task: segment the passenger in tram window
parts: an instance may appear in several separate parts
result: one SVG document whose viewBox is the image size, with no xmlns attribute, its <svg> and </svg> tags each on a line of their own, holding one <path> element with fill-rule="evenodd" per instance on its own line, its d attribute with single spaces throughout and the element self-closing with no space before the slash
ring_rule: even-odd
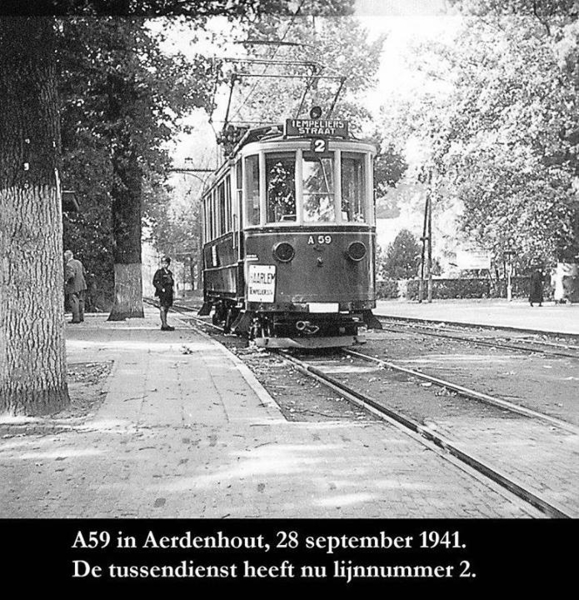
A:
<svg viewBox="0 0 579 600">
<path fill-rule="evenodd" d="M 349 198 L 348 198 L 343 195 L 342 198 L 341 209 L 342 221 L 346 222 L 351 220 L 351 207 Z"/>
<path fill-rule="evenodd" d="M 365 193 L 365 179 L 364 156 L 360 154 L 350 154 L 346 153 L 342 155 L 342 177 L 341 181 L 342 201 L 342 220 L 345 222 L 366 222 Z"/>
<path fill-rule="evenodd" d="M 268 167 L 267 198 L 268 196 L 268 210 L 267 221 L 271 223 L 275 222 L 296 221 L 296 210 L 294 182 L 295 182 L 295 170 L 293 163 L 287 164 L 278 161 L 270 168 Z"/>
<path fill-rule="evenodd" d="M 347 222 L 354 222 L 361 223 L 365 222 L 365 218 L 364 214 L 363 209 L 359 202 L 351 203 L 349 199 L 342 197 L 342 221 Z"/>
<path fill-rule="evenodd" d="M 161 268 L 156 271 L 153 278 L 153 285 L 155 288 L 155 296 L 159 298 L 161 325 L 161 330 L 166 331 L 173 331 L 175 328 L 167 324 L 167 316 L 169 309 L 173 304 L 174 290 L 174 279 L 173 274 L 169 268 L 171 261 L 169 257 L 164 257 L 161 262 Z"/>
<path fill-rule="evenodd" d="M 544 273 L 541 267 L 537 265 L 534 269 L 531 275 L 530 280 L 529 301 L 532 308 L 535 302 L 542 306 L 543 298 Z"/>
</svg>

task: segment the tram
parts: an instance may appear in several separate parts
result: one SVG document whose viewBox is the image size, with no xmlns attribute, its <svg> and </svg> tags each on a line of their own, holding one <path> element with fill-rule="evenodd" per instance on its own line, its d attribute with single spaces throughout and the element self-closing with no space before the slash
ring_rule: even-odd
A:
<svg viewBox="0 0 579 600">
<path fill-rule="evenodd" d="M 320 109 L 311 111 L 309 119 L 287 119 L 285 124 L 244 130 L 223 165 L 213 175 L 203 194 L 203 274 L 204 302 L 199 315 L 212 315 L 214 324 L 223 324 L 226 331 L 246 336 L 263 348 L 316 348 L 349 346 L 362 343 L 364 329 L 381 327 L 371 310 L 375 307 L 375 265 L 376 239 L 373 182 L 374 145 L 351 137 L 347 121 L 322 119 Z"/>
</svg>

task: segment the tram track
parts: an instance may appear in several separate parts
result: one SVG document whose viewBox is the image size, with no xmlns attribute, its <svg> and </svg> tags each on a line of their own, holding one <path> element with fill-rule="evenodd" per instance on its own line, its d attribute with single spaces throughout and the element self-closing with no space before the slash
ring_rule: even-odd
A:
<svg viewBox="0 0 579 600">
<path fill-rule="evenodd" d="M 499 397 L 483 393 L 463 386 L 444 379 L 427 374 L 420 371 L 401 366 L 389 361 L 385 361 L 350 349 L 343 349 L 344 353 L 360 358 L 366 361 L 375 363 L 384 368 L 395 370 L 415 378 L 432 383 L 444 389 L 453 391 L 462 396 L 475 400 L 488 403 L 495 406 L 536 419 L 541 419 L 552 425 L 566 430 L 572 433 L 579 435 L 579 428 L 572 424 L 545 414 L 513 403 Z"/>
<path fill-rule="evenodd" d="M 533 478 L 532 471 L 519 478 L 505 459 L 497 461 L 492 451 L 488 454 L 473 451 L 472 443 L 460 428 L 472 426 L 473 420 L 470 413 L 475 405 L 484 405 L 498 414 L 475 416 L 479 423 L 494 422 L 500 418 L 501 427 L 512 426 L 515 433 L 521 423 L 532 424 L 531 438 L 538 439 L 542 445 L 554 435 L 559 442 L 578 438 L 579 428 L 563 420 L 517 405 L 502 398 L 465 387 L 443 378 L 430 375 L 350 348 L 341 351 L 338 360 L 336 353 L 309 356 L 306 360 L 298 358 L 299 352 L 278 350 L 274 352 L 301 374 L 320 384 L 359 408 L 402 429 L 454 464 L 508 492 L 548 517 L 555 518 L 576 518 L 579 514 L 579 508 L 568 505 L 564 498 L 557 498 L 557 493 L 552 493 L 557 484 L 550 485 Z M 462 409 L 461 416 L 449 427 L 435 417 L 423 418 L 394 406 L 364 389 L 366 382 L 388 373 L 413 380 L 414 394 L 440 394 L 447 400 L 459 397 L 472 404 Z M 353 384 L 331 373 L 339 359 L 343 362 L 340 369 L 346 372 L 363 369 L 362 364 L 368 365 L 369 372 Z M 222 334 L 222 328 L 191 314 L 191 308 L 176 308 L 183 317 Z M 344 357 L 357 362 L 355 367 L 343 366 Z M 507 443 L 500 438 L 494 443 L 498 449 Z M 374 390 L 382 384 L 374 382 Z M 385 388 L 392 389 L 390 384 L 383 384 Z"/>
<path fill-rule="evenodd" d="M 467 398 L 486 403 L 529 417 L 543 420 L 549 424 L 566 430 L 574 434 L 579 434 L 579 427 L 562 419 L 544 413 L 513 402 L 497 394 L 489 394 L 452 381 L 443 377 L 430 374 L 401 365 L 395 362 L 355 351 L 350 348 L 343 348 L 343 352 L 363 359 L 369 362 L 373 362 L 382 367 L 394 370 L 437 386 L 441 389 L 455 393 Z M 439 334 L 433 332 L 428 334 L 440 338 L 493 348 L 522 351 L 532 355 L 537 352 L 531 349 L 498 342 L 492 340 L 484 341 L 462 336 Z M 195 317 L 197 321 L 222 333 L 222 328 L 205 320 Z M 552 353 L 548 352 L 549 356 L 568 358 L 579 358 L 579 355 L 571 355 L 559 352 Z M 191 318 L 191 308 L 177 307 L 179 311 Z M 383 334 L 379 331 L 375 336 L 378 342 Z M 409 333 L 418 335 L 423 333 L 422 329 L 417 332 L 413 330 Z"/>
<path fill-rule="evenodd" d="M 417 419 L 391 407 L 382 400 L 373 397 L 357 388 L 347 384 L 332 376 L 321 367 L 300 359 L 286 351 L 277 351 L 301 373 L 314 378 L 336 392 L 343 395 L 350 401 L 370 411 L 381 418 L 394 423 L 423 438 L 467 466 L 552 518 L 575 518 L 574 512 L 553 499 L 546 496 L 489 461 L 462 447 L 460 443 L 437 431 L 430 425 L 422 423 Z M 375 362 L 373 358 L 351 350 L 344 350 L 345 353 L 365 361 Z M 534 414 L 525 416 L 541 420 L 544 415 Z M 380 361 L 382 367 L 390 369 L 394 366 Z M 408 375 L 417 376 L 417 372 L 403 370 Z M 568 430 L 566 423 L 558 422 L 556 426 L 563 426 Z M 506 405 L 507 409 L 515 410 L 519 407 Z"/>
<path fill-rule="evenodd" d="M 376 315 L 384 328 L 378 331 L 386 333 L 406 333 L 416 335 L 424 335 L 432 337 L 471 344 L 483 347 L 518 351 L 530 354 L 539 353 L 550 356 L 557 357 L 579 359 L 579 345 L 571 342 L 579 340 L 576 336 L 567 336 L 568 340 L 562 343 L 549 341 L 545 338 L 552 337 L 557 338 L 562 336 L 555 334 L 532 332 L 492 326 L 426 321 L 410 318 Z M 200 307 L 174 305 L 173 309 L 190 318 Z M 503 335 L 518 336 L 522 343 L 516 343 L 490 338 L 498 333 Z M 481 339 L 480 332 L 486 332 L 490 339 Z M 198 320 L 217 329 L 223 329 L 200 319 Z M 464 335 L 464 332 L 471 332 L 475 328 L 478 334 Z M 526 336 L 531 335 L 534 339 L 528 340 Z M 451 333 L 453 327 L 458 333 Z M 539 335 L 544 339 L 536 339 Z"/>
<path fill-rule="evenodd" d="M 499 330 L 495 327 L 476 325 L 469 326 L 464 324 L 455 326 L 454 332 L 459 330 L 459 334 L 452 332 L 451 326 L 445 323 L 431 322 L 426 323 L 401 318 L 377 316 L 383 327 L 382 332 L 399 333 L 411 333 L 415 335 L 423 335 L 455 341 L 459 341 L 480 346 L 518 351 L 528 353 L 541 353 L 549 356 L 579 359 L 579 345 L 570 342 L 564 343 L 552 342 L 545 339 L 537 339 L 540 334 L 521 331 L 503 329 Z M 519 343 L 515 343 L 496 339 L 481 339 L 480 334 L 483 330 L 489 335 L 496 335 L 498 330 L 504 336 L 508 331 L 512 337 L 519 337 Z M 471 332 L 476 327 L 478 335 L 464 335 L 464 331 Z M 559 337 L 554 334 L 542 333 L 542 337 Z M 527 339 L 530 334 L 534 339 Z"/>
</svg>

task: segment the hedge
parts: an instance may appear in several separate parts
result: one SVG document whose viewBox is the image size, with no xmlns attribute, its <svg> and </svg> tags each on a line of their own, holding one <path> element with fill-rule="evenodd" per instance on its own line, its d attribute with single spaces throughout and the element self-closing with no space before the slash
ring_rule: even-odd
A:
<svg viewBox="0 0 579 600">
<path fill-rule="evenodd" d="M 502 280 L 498 281 L 487 278 L 432 278 L 432 299 L 473 299 L 496 298 L 507 298 L 506 281 Z M 419 279 L 400 281 L 388 279 L 377 282 L 377 299 L 389 299 L 404 298 L 410 300 L 417 300 L 419 291 Z M 526 298 L 529 293 L 529 277 L 513 277 L 511 281 L 512 298 Z M 544 295 L 546 300 L 552 298 L 553 291 L 550 285 L 545 285 Z M 427 283 L 425 280 L 423 296 L 425 298 L 427 294 Z"/>
</svg>

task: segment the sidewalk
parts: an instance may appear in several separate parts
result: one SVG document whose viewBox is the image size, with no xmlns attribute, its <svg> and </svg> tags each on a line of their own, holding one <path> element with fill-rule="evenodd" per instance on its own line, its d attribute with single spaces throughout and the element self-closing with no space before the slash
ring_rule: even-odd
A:
<svg viewBox="0 0 579 600">
<path fill-rule="evenodd" d="M 448 323 L 469 323 L 477 325 L 504 327 L 532 331 L 579 335 L 579 304 L 555 304 L 551 302 L 545 302 L 542 307 L 536 306 L 532 307 L 526 302 L 519 300 L 510 302 L 500 300 L 433 300 L 432 303 L 401 300 L 378 301 L 374 313 L 378 316 L 388 316 L 430 320 Z"/>
<path fill-rule="evenodd" d="M 237 358 L 172 315 L 175 332 L 160 332 L 156 309 L 146 308 L 146 318 L 116 323 L 106 322 L 106 315 L 88 315 L 84 325 L 66 325 L 67 350 L 70 363 L 113 361 L 102 406 L 79 425 L 56 422 L 51 430 L 4 436 L 0 440 L 0 466 L 4 483 L 0 490 L 0 517 L 57 518 L 386 518 L 507 518 L 530 517 L 530 511 L 440 458 L 396 426 L 378 422 L 287 422 L 271 397 Z"/>
</svg>

